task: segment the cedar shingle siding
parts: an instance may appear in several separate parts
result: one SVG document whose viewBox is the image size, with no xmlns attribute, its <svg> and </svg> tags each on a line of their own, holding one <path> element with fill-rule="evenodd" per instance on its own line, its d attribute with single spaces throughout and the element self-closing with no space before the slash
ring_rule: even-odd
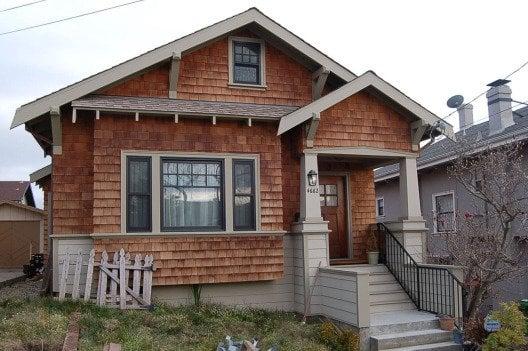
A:
<svg viewBox="0 0 528 351">
<path fill-rule="evenodd" d="M 179 235 L 169 237 L 135 238 L 134 237 L 117 239 L 99 238 L 95 240 L 95 248 L 98 253 L 105 249 L 112 254 L 123 247 L 130 254 L 150 252 L 154 257 L 156 270 L 154 275 L 153 285 L 172 285 L 237 282 L 267 280 L 283 278 L 283 235 L 218 236 L 183 236 Z"/>
<path fill-rule="evenodd" d="M 265 231 L 288 231 L 299 210 L 300 184 L 300 157 L 304 143 L 305 128 L 301 125 L 278 137 L 276 122 L 254 122 L 252 127 L 241 121 L 219 119 L 214 126 L 209 119 L 183 118 L 176 124 L 171 116 L 141 116 L 138 122 L 130 115 L 101 112 L 99 120 L 94 119 L 94 112 L 78 111 L 77 123 L 72 124 L 70 111 L 62 112 L 63 154 L 53 156 L 53 216 L 54 234 L 95 234 L 121 233 L 121 151 L 128 150 L 179 152 L 243 153 L 258 154 L 260 158 L 260 203 L 261 229 Z M 251 235 L 166 235 L 155 233 L 153 237 L 144 237 L 120 235 L 114 238 L 94 237 L 95 250 L 114 252 L 122 247 L 132 253 L 153 253 L 157 267 L 154 277 L 154 285 L 239 282 L 276 279 L 283 276 L 284 252 L 282 235 L 259 234 Z M 228 39 L 224 38 L 182 57 L 177 92 L 179 99 L 299 106 L 311 103 L 312 72 L 272 46 L 266 43 L 266 89 L 244 89 L 228 87 Z M 367 93 L 358 93 L 323 112 L 315 141 L 315 147 L 366 146 L 411 151 L 409 121 Z M 366 261 L 365 235 L 367 226 L 375 222 L 373 169 L 346 163 L 335 165 L 321 164 L 321 170 L 333 169 L 350 172 L 351 212 L 354 260 L 360 262 Z M 105 90 L 102 94 L 112 95 L 168 98 L 169 64 L 163 64 Z"/>
</svg>

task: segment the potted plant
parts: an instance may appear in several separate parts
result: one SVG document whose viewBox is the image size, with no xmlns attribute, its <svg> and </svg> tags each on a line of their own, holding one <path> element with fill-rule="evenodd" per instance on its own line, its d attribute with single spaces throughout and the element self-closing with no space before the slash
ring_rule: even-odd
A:
<svg viewBox="0 0 528 351">
<path fill-rule="evenodd" d="M 453 331 L 455 328 L 455 321 L 454 317 L 447 315 L 441 315 L 437 316 L 439 317 L 440 328 L 443 330 L 448 331 Z"/>
<path fill-rule="evenodd" d="M 372 265 L 378 264 L 379 262 L 379 257 L 380 255 L 379 250 L 378 239 L 377 237 L 375 228 L 370 228 L 369 233 L 367 240 L 367 241 L 368 263 Z"/>
</svg>

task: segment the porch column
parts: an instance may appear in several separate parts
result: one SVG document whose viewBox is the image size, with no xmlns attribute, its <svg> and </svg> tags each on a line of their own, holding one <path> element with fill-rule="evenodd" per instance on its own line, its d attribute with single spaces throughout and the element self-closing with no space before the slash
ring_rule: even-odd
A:
<svg viewBox="0 0 528 351">
<path fill-rule="evenodd" d="M 404 158 L 399 161 L 400 171 L 399 185 L 401 206 L 401 218 L 406 219 L 422 219 L 420 204 L 416 158 Z"/>
<path fill-rule="evenodd" d="M 312 171 L 318 174 L 317 153 L 306 153 L 301 156 L 300 169 L 300 188 L 299 221 L 293 224 L 292 231 L 294 238 L 294 308 L 297 312 L 313 315 L 321 314 L 320 305 L 321 307 L 319 288 L 315 278 L 319 267 L 325 267 L 329 265 L 328 236 L 328 222 L 323 220 L 321 213 L 319 194 L 319 183 L 318 176 L 315 185 L 309 185 L 308 174 Z"/>
<path fill-rule="evenodd" d="M 385 223 L 387 226 L 414 259 L 418 262 L 424 261 L 426 227 L 421 212 L 416 158 L 412 157 L 405 157 L 400 160 L 399 164 L 400 168 L 399 187 L 400 192 L 401 214 L 399 220 L 391 222 Z"/>
</svg>

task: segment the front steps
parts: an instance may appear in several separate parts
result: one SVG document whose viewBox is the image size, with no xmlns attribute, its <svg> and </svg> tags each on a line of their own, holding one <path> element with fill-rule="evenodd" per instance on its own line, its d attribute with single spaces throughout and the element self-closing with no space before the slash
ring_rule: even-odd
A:
<svg viewBox="0 0 528 351">
<path fill-rule="evenodd" d="M 452 333 L 444 331 L 439 328 L 439 321 L 435 315 L 419 311 L 400 285 L 384 265 L 349 265 L 338 267 L 342 269 L 369 272 L 370 327 L 370 351 L 405 351 L 461 351 L 462 347 L 452 341 Z"/>
</svg>

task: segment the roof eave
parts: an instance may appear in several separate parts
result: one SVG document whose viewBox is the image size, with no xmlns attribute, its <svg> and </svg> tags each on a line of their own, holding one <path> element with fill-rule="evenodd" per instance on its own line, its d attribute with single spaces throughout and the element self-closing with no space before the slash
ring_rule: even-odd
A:
<svg viewBox="0 0 528 351">
<path fill-rule="evenodd" d="M 190 50 L 202 44 L 213 40 L 252 23 L 256 23 L 276 36 L 280 39 L 319 64 L 326 67 L 343 80 L 348 82 L 357 76 L 353 73 L 271 19 L 255 8 L 251 8 L 246 11 L 202 29 L 129 60 L 91 76 L 43 97 L 19 107 L 16 111 L 11 124 L 11 129 L 23 124 L 49 111 L 51 107 L 60 107 L 78 98 L 94 92 L 131 75 L 172 57 L 173 53 L 182 53 Z"/>
</svg>

